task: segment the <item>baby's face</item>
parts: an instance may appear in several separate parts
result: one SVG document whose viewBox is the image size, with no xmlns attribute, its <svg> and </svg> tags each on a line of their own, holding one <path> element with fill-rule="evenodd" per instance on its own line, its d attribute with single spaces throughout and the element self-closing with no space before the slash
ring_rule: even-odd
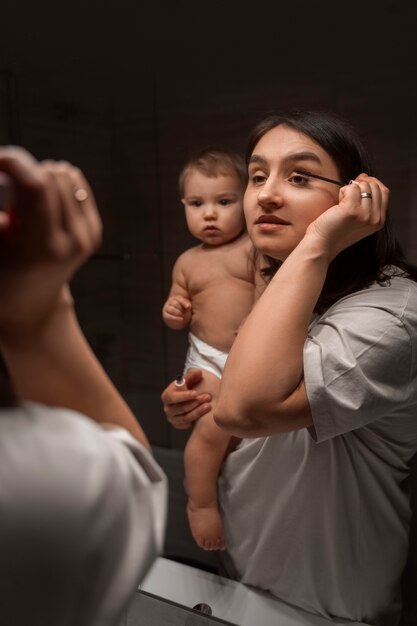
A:
<svg viewBox="0 0 417 626">
<path fill-rule="evenodd" d="M 191 170 L 186 177 L 184 188 L 184 197 L 182 201 L 185 207 L 186 218 L 188 227 L 192 235 L 207 245 L 218 246 L 233 240 L 241 233 L 244 227 L 243 200 L 243 189 L 237 176 L 229 175 L 219 175 L 215 177 L 209 177 L 196 170 Z"/>
</svg>

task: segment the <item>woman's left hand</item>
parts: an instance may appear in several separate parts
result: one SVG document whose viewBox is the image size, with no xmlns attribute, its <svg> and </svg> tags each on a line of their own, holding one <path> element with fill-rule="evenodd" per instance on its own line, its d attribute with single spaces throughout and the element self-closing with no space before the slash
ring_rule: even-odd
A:
<svg viewBox="0 0 417 626">
<path fill-rule="evenodd" d="M 313 222 L 309 226 L 306 232 L 306 236 L 318 237 L 321 243 L 326 248 L 326 252 L 331 260 L 344 249 L 383 228 L 385 222 L 390 190 L 379 180 L 362 172 L 355 180 L 340 189 L 339 204 L 332 207 L 323 213 Z"/>
</svg>

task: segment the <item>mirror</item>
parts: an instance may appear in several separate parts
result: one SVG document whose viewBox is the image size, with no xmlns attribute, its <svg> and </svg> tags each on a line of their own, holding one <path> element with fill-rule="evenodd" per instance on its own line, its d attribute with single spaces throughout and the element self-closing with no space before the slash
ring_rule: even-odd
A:
<svg viewBox="0 0 417 626">
<path fill-rule="evenodd" d="M 102 363 L 139 418 L 172 482 L 166 556 L 215 572 L 217 558 L 193 545 L 186 523 L 181 456 L 187 434 L 170 429 L 164 418 L 159 397 L 162 390 L 182 369 L 186 348 L 186 333 L 168 330 L 161 321 L 161 308 L 168 291 L 172 265 L 179 254 L 194 243 L 187 230 L 177 190 L 177 175 L 190 150 L 217 142 L 243 153 L 248 132 L 260 117 L 273 108 L 300 103 L 330 108 L 346 116 L 363 132 L 376 155 L 381 177 L 389 183 L 395 208 L 393 215 L 397 235 L 412 261 L 417 263 L 417 210 L 417 154 L 416 89 L 409 45 L 414 39 L 411 28 L 412 3 L 385 1 L 381 7 L 383 23 L 391 27 L 389 46 L 370 27 L 360 32 L 361 50 L 344 52 L 343 38 L 351 39 L 351 22 L 334 24 L 334 15 L 317 15 L 315 28 L 294 9 L 280 7 L 275 20 L 262 18 L 262 30 L 250 20 L 239 19 L 229 7 L 222 7 L 222 14 L 205 15 L 203 30 L 192 3 L 150 7 L 146 16 L 140 3 L 119 3 L 109 10 L 84 4 L 81 18 L 75 7 L 66 18 L 65 30 L 52 0 L 42 16 L 33 5 L 25 7 L 25 23 L 32 27 L 22 30 L 21 8 L 11 2 L 5 7 L 0 88 L 0 141 L 24 145 L 38 158 L 67 159 L 83 169 L 95 192 L 104 222 L 104 245 L 74 280 L 73 290 L 81 323 Z M 260 51 L 253 50 L 255 35 L 264 35 Z M 372 17 L 361 4 L 361 24 Z"/>
</svg>

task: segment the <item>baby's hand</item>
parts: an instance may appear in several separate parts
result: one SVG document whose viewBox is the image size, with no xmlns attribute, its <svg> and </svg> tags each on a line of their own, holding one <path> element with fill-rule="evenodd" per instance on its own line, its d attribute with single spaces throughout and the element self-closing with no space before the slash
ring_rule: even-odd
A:
<svg viewBox="0 0 417 626">
<path fill-rule="evenodd" d="M 168 298 L 163 308 L 163 319 L 168 326 L 174 329 L 181 329 L 188 325 L 191 319 L 192 312 L 191 301 L 183 296 L 178 295 Z"/>
</svg>

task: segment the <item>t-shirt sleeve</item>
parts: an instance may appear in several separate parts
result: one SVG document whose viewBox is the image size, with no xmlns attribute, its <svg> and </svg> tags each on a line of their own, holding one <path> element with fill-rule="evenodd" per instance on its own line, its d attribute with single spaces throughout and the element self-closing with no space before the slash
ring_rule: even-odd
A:
<svg viewBox="0 0 417 626">
<path fill-rule="evenodd" d="M 105 526 L 96 519 L 96 533 L 99 528 L 103 529 L 101 536 L 96 534 L 96 540 L 101 542 L 103 552 L 108 550 L 108 556 L 102 560 L 103 591 L 100 610 L 101 616 L 107 616 L 114 613 L 115 606 L 126 607 L 133 590 L 141 581 L 148 571 L 154 560 L 162 552 L 167 512 L 167 478 L 148 449 L 122 428 L 115 427 L 103 429 L 103 433 L 107 439 L 110 475 L 105 479 L 105 469 L 102 477 L 106 483 L 106 490 L 101 499 L 101 515 L 107 519 Z M 104 623 L 104 617 L 100 617 L 98 623 Z M 119 539 L 113 539 L 116 532 Z"/>
<path fill-rule="evenodd" d="M 361 427 L 375 420 L 395 414 L 396 410 L 414 394 L 413 351 L 415 347 L 408 327 L 404 320 L 403 311 L 399 314 L 380 304 L 380 298 L 373 302 L 371 297 L 363 304 L 358 294 L 332 308 L 311 327 L 304 348 L 304 381 L 314 424 L 309 433 L 319 442 Z"/>
<path fill-rule="evenodd" d="M 162 552 L 167 514 L 167 478 L 161 468 L 157 463 L 149 450 L 148 450 L 128 432 L 121 428 L 115 428 L 106 429 L 110 437 L 119 442 L 126 451 L 126 464 L 132 474 L 132 481 L 134 488 L 140 490 L 145 489 L 149 494 L 149 504 L 153 521 L 152 527 L 150 531 L 153 535 L 153 540 L 155 545 L 156 553 Z"/>
<path fill-rule="evenodd" d="M 1 516 L 0 531 L 0 603 L 5 623 L 39 625 L 73 623 L 79 626 L 112 626 L 119 623 L 138 585 L 162 549 L 166 519 L 167 501 L 167 478 L 148 449 L 121 428 L 104 428 L 86 417 L 70 410 L 27 403 L 1 411 L 1 454 L 2 484 L 0 492 L 0 510 L 8 513 Z"/>
</svg>

